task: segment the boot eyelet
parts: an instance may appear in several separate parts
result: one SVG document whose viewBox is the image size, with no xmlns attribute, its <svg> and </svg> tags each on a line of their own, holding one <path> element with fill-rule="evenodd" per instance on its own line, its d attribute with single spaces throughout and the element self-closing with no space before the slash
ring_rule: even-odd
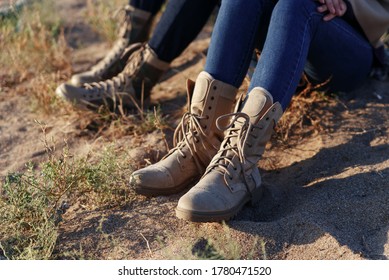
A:
<svg viewBox="0 0 389 280">
<path fill-rule="evenodd" d="M 267 118 L 264 120 L 268 121 L 269 119 L 269 117 L 265 117 Z"/>
<path fill-rule="evenodd" d="M 214 100 L 215 99 L 214 96 L 210 96 L 212 97 L 209 99 Z"/>
<path fill-rule="evenodd" d="M 213 86 L 213 90 L 217 90 L 217 86 Z"/>
<path fill-rule="evenodd" d="M 276 110 L 276 108 L 274 108 L 273 107 L 272 112 L 275 112 Z"/>
<path fill-rule="evenodd" d="M 210 110 L 212 110 L 212 107 L 210 106 L 207 108 Z"/>
<path fill-rule="evenodd" d="M 203 128 L 203 129 L 207 129 L 207 125 L 206 124 Z"/>
<path fill-rule="evenodd" d="M 207 121 L 209 119 L 209 115 L 206 115 L 205 119 L 206 117 Z"/>
</svg>

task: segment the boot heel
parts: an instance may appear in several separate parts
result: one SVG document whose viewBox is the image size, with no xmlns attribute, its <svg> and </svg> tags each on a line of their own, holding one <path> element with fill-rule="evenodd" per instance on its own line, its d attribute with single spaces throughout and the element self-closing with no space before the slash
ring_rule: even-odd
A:
<svg viewBox="0 0 389 280">
<path fill-rule="evenodd" d="M 264 187 L 260 186 L 258 187 L 252 191 L 251 205 L 253 206 L 259 202 L 263 196 L 263 188 Z"/>
</svg>

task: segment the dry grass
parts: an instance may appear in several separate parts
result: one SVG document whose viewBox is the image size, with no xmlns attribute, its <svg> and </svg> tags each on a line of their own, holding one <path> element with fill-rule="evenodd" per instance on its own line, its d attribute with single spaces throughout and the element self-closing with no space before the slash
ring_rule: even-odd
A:
<svg viewBox="0 0 389 280">
<path fill-rule="evenodd" d="M 314 86 L 307 81 L 305 77 L 303 77 L 303 86 L 300 92 L 294 95 L 287 109 L 278 123 L 276 130 L 278 139 L 285 143 L 292 138 L 297 136 L 298 138 L 306 136 L 307 133 L 312 134 L 319 133 L 325 129 L 323 126 L 323 112 L 322 107 L 331 102 L 339 102 L 334 95 L 328 94 L 320 90 L 325 84 L 325 83 Z"/>
<path fill-rule="evenodd" d="M 129 3 L 125 0 L 119 0 L 109 1 L 97 0 L 93 1 L 89 0 L 87 2 L 87 8 L 85 16 L 87 22 L 95 31 L 101 35 L 103 39 L 111 43 L 115 41 L 117 38 L 118 22 L 120 22 L 121 12 L 120 14 L 120 9 Z"/>
<path fill-rule="evenodd" d="M 58 225 L 70 201 L 82 204 L 85 209 L 103 209 L 124 206 L 136 199 L 133 192 L 127 189 L 127 175 L 132 173 L 131 158 L 123 151 L 108 147 L 100 151 L 94 151 L 81 158 L 77 158 L 66 148 L 58 154 L 55 150 L 55 144 L 46 140 L 47 160 L 39 165 L 28 164 L 25 172 L 9 174 L 0 184 L 0 225 L 7 225 L 0 228 L 0 255 L 9 259 L 52 259 L 58 235 Z M 169 128 L 168 121 L 159 108 L 148 111 L 139 110 L 133 114 L 128 114 L 121 108 L 115 111 L 110 110 L 106 107 L 101 107 L 93 111 L 83 111 L 73 110 L 70 105 L 56 98 L 54 92 L 58 84 L 70 77 L 72 71 L 69 56 L 69 49 L 65 41 L 63 32 L 64 27 L 56 12 L 53 0 L 43 0 L 23 9 L 17 15 L 1 19 L 0 30 L 0 76 L 2 80 L 0 86 L 15 87 L 15 93 L 31 93 L 34 98 L 34 107 L 47 114 L 69 116 L 76 120 L 75 125 L 82 131 L 89 131 L 94 138 L 103 136 L 107 139 L 113 139 L 128 135 L 142 137 L 147 133 L 157 130 L 164 138 L 164 131 Z M 235 240 L 234 232 L 225 225 L 215 225 L 214 229 L 208 230 L 206 225 L 195 229 L 185 239 L 177 240 L 173 234 L 160 241 L 162 245 L 174 243 L 174 247 L 167 247 L 161 250 L 161 255 L 168 259 L 221 259 L 266 258 L 263 242 L 255 237 L 245 242 L 252 242 L 253 252 L 244 252 L 242 244 Z M 307 123 L 315 131 L 321 131 L 320 115 L 315 108 L 316 102 L 321 102 L 327 98 L 311 87 L 294 98 L 290 107 L 281 120 L 278 130 L 283 142 L 299 132 Z M 88 1 L 87 12 L 87 21 L 96 28 L 105 39 L 111 42 L 116 38 L 116 21 L 110 12 L 128 2 L 123 0 L 117 1 Z M 114 250 L 122 250 L 117 242 L 102 232 L 102 243 L 109 242 Z M 61 252 L 62 256 L 82 258 L 86 255 L 80 246 L 80 252 Z"/>
<path fill-rule="evenodd" d="M 35 96 L 36 106 L 42 109 L 46 112 L 51 112 L 57 109 L 54 92 L 54 86 L 58 81 L 60 76 L 71 71 L 70 62 L 68 59 L 69 50 L 65 42 L 63 34 L 62 22 L 56 15 L 54 1 L 45 0 L 36 2 L 23 8 L 15 14 L 1 19 L 0 26 L 0 65 L 5 65 L 2 68 L 1 76 L 4 86 L 16 86 L 16 91 L 22 93 L 28 93 Z"/>
<path fill-rule="evenodd" d="M 136 199 L 135 195 L 127 186 L 127 179 L 126 175 L 132 173 L 130 157 L 124 151 L 117 151 L 109 147 L 99 151 L 94 151 L 81 158 L 75 158 L 66 147 L 59 156 L 55 156 L 55 144 L 46 142 L 48 160 L 37 166 L 31 163 L 27 164 L 27 170 L 21 173 L 17 172 L 9 174 L 0 185 L 0 223 L 4 226 L 0 227 L 0 255 L 9 259 L 51 259 L 58 235 L 58 224 L 62 218 L 62 214 L 67 210 L 67 206 L 76 202 L 82 205 L 85 210 L 105 209 L 127 205 Z"/>
</svg>

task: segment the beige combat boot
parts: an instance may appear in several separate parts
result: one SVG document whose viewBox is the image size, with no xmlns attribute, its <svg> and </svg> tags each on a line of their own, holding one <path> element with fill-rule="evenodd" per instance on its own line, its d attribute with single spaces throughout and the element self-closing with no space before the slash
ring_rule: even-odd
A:
<svg viewBox="0 0 389 280">
<path fill-rule="evenodd" d="M 116 76 L 110 79 L 104 81 L 86 84 L 81 87 L 77 87 L 65 83 L 59 86 L 56 90 L 56 95 L 80 107 L 94 108 L 104 104 L 113 109 L 120 104 L 125 107 L 136 108 L 142 108 L 141 104 L 147 103 L 151 90 L 161 77 L 168 70 L 170 64 L 160 60 L 152 49 L 148 45 L 144 45 L 132 54 L 128 61 L 126 66 L 122 72 Z"/>
<path fill-rule="evenodd" d="M 198 77 L 193 90 L 193 82 L 189 83 L 188 89 L 188 93 L 193 93 L 189 110 L 183 117 L 175 132 L 175 146 L 160 162 L 144 168 L 133 173 L 130 180 L 130 183 L 138 193 L 149 196 L 160 195 L 165 195 L 179 192 L 189 186 L 200 178 L 210 161 L 217 151 L 223 138 L 223 132 L 216 128 L 216 119 L 220 116 L 232 112 L 235 101 L 237 89 L 230 85 L 214 79 L 212 76 L 205 72 L 201 72 Z"/>
<path fill-rule="evenodd" d="M 248 95 L 241 111 L 220 117 L 217 121 L 219 128 L 226 130 L 225 137 L 218 152 L 212 160 L 200 181 L 179 200 L 176 212 L 177 218 L 198 222 L 206 222 L 228 220 L 238 213 L 243 206 L 250 201 L 255 202 L 259 200 L 262 194 L 261 181 L 257 163 L 264 151 L 266 144 L 270 138 L 276 123 L 282 115 L 282 108 L 278 102 L 273 104 L 272 96 L 263 88 L 254 88 Z M 222 126 L 219 122 L 231 117 L 230 125 Z"/>
<path fill-rule="evenodd" d="M 141 44 L 133 44 L 139 42 L 145 42 L 148 38 L 152 21 L 153 18 L 149 12 L 135 8 L 127 4 L 122 10 L 124 12 L 124 16 L 120 25 L 119 34 L 118 38 L 104 58 L 101 60 L 89 70 L 85 72 L 73 75 L 69 83 L 75 86 L 81 86 L 85 83 L 97 82 L 111 78 L 121 72 L 124 68 L 129 57 Z"/>
</svg>

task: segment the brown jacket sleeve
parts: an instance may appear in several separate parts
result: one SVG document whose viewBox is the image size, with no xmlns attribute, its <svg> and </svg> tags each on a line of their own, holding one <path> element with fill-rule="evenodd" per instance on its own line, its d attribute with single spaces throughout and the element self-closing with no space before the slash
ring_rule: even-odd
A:
<svg viewBox="0 0 389 280">
<path fill-rule="evenodd" d="M 365 33 L 367 37 L 373 46 L 378 46 L 381 36 L 388 30 L 389 26 L 389 0 L 349 0 L 353 8 L 354 13 L 358 21 Z"/>
</svg>

